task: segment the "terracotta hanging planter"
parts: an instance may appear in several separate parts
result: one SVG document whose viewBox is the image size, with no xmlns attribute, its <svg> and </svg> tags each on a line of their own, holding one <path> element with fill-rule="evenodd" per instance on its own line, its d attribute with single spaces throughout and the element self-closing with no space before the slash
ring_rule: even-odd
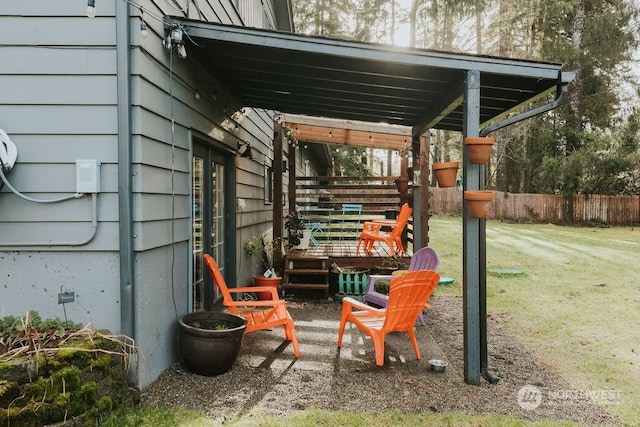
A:
<svg viewBox="0 0 640 427">
<path fill-rule="evenodd" d="M 491 137 L 470 137 L 464 138 L 464 142 L 469 162 L 475 164 L 484 164 L 488 162 L 492 149 L 493 145 L 495 142 L 495 138 Z"/>
<path fill-rule="evenodd" d="M 407 177 L 400 177 L 394 180 L 398 191 L 401 194 L 407 194 L 409 178 Z"/>
<path fill-rule="evenodd" d="M 470 217 L 477 218 L 486 218 L 491 203 L 494 197 L 494 191 L 476 190 L 468 190 L 464 192 L 464 197 L 466 201 L 467 210 Z"/>
<path fill-rule="evenodd" d="M 456 185 L 457 171 L 459 166 L 459 162 L 445 162 L 443 163 L 435 163 L 432 165 L 432 169 L 435 175 L 439 187 L 452 187 Z"/>
</svg>

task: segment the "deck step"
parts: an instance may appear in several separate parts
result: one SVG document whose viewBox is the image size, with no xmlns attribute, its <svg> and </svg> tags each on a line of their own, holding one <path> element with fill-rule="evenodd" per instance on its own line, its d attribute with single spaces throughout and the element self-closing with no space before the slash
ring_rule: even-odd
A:
<svg viewBox="0 0 640 427">
<path fill-rule="evenodd" d="M 327 270 L 325 269 L 306 269 L 302 268 L 298 269 L 299 268 L 293 269 L 285 269 L 285 273 L 291 274 L 310 275 L 319 275 L 326 274 Z"/>
<path fill-rule="evenodd" d="M 329 283 L 328 278 L 329 272 L 328 257 L 324 256 L 309 256 L 304 252 L 289 252 L 285 257 L 285 266 L 283 288 L 285 291 L 289 289 L 311 289 L 324 290 L 328 295 Z"/>
<path fill-rule="evenodd" d="M 283 285 L 284 289 L 313 289 L 324 290 L 328 289 L 328 283 L 286 283 Z"/>
</svg>

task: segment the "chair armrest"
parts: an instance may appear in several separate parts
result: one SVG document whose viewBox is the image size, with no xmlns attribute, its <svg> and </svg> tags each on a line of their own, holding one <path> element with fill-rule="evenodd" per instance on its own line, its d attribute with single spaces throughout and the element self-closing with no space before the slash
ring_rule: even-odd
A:
<svg viewBox="0 0 640 427">
<path fill-rule="evenodd" d="M 381 229 L 383 225 L 374 222 L 368 221 L 367 221 L 363 223 L 362 233 L 378 233 Z"/>
<path fill-rule="evenodd" d="M 394 228 L 397 224 L 397 220 L 387 219 L 374 219 L 370 222 L 372 222 L 376 224 L 380 224 L 383 226 L 390 227 Z"/>
<path fill-rule="evenodd" d="M 225 306 L 246 307 L 274 307 L 284 305 L 287 303 L 283 300 L 257 300 L 255 301 L 233 301 L 229 303 L 224 303 Z"/>
<path fill-rule="evenodd" d="M 360 310 L 369 312 L 369 313 L 381 316 L 384 316 L 386 312 L 386 309 L 381 309 L 372 307 L 361 302 L 353 298 L 349 297 L 344 297 L 342 300 L 344 306 L 345 303 L 352 306 L 352 307 Z"/>
<path fill-rule="evenodd" d="M 259 292 L 270 293 L 273 300 L 278 300 L 280 299 L 277 292 L 277 289 L 273 287 L 263 286 L 253 286 L 249 287 L 245 287 L 233 288 L 229 289 L 229 292 L 234 293 L 252 293 Z"/>
</svg>

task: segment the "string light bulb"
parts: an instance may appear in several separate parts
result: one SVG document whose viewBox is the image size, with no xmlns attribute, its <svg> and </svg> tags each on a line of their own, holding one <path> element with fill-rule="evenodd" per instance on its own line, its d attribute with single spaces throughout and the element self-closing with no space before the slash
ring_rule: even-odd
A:
<svg viewBox="0 0 640 427">
<path fill-rule="evenodd" d="M 329 132 L 329 133 L 328 137 L 331 138 L 332 138 L 333 134 L 332 133 L 332 128 Z"/>
<path fill-rule="evenodd" d="M 86 13 L 87 17 L 92 18 L 94 18 L 96 15 L 95 0 L 88 0 L 88 5 L 86 11 Z"/>
<path fill-rule="evenodd" d="M 187 56 L 186 48 L 185 48 L 184 44 L 180 44 L 177 49 L 178 56 L 182 59 L 185 59 Z"/>
<path fill-rule="evenodd" d="M 141 19 L 140 30 L 140 34 L 143 39 L 146 39 L 148 36 L 148 32 L 146 24 L 144 20 L 143 12 L 141 9 Z"/>
</svg>

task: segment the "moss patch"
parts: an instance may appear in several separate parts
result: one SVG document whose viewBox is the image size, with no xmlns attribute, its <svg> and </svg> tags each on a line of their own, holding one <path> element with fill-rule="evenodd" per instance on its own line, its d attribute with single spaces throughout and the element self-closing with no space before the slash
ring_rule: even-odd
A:
<svg viewBox="0 0 640 427">
<path fill-rule="evenodd" d="M 54 333 L 50 329 L 35 327 L 26 315 L 25 319 L 8 321 L 0 324 L 11 325 L 11 335 L 5 335 L 4 342 L 11 343 L 0 356 L 0 425 L 37 426 L 72 420 L 70 425 L 93 425 L 113 408 L 122 404 L 137 404 L 140 392 L 129 387 L 126 380 L 128 353 L 135 350 L 132 346 L 110 335 L 104 331 L 99 332 L 88 328 L 81 328 L 60 330 L 59 325 L 54 324 Z"/>
</svg>

